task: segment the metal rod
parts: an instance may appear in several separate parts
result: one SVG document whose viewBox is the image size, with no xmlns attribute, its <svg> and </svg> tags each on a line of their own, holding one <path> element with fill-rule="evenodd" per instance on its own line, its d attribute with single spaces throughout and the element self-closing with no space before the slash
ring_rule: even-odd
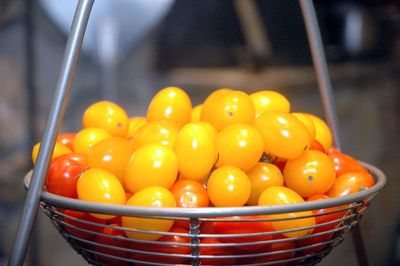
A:
<svg viewBox="0 0 400 266">
<path fill-rule="evenodd" d="M 335 146 L 341 151 L 341 144 L 338 129 L 338 124 L 336 114 L 336 109 L 334 103 L 334 99 L 328 69 L 327 63 L 324 52 L 315 9 L 312 0 L 299 0 L 304 19 L 312 57 L 317 77 L 317 79 L 327 121 L 332 131 L 333 139 Z M 363 266 L 368 266 L 368 262 L 367 255 L 361 231 L 358 224 L 352 229 L 352 238 L 357 257 L 358 265 Z"/>
<path fill-rule="evenodd" d="M 315 69 L 320 94 L 324 109 L 324 111 L 328 124 L 331 129 L 335 146 L 340 150 L 341 148 L 341 144 L 338 129 L 338 125 L 332 87 L 329 75 L 327 63 L 322 42 L 315 9 L 312 0 L 299 0 L 304 20 L 308 38 L 313 62 Z"/>
<path fill-rule="evenodd" d="M 35 221 L 47 170 L 52 154 L 56 138 L 62 123 L 76 69 L 81 47 L 90 13 L 94 0 L 79 0 L 73 20 L 69 37 L 68 38 L 63 62 L 52 105 L 39 152 L 37 161 L 33 171 L 32 182 L 26 197 L 23 211 L 20 220 L 9 263 L 10 266 L 23 265 L 32 231 Z"/>
</svg>

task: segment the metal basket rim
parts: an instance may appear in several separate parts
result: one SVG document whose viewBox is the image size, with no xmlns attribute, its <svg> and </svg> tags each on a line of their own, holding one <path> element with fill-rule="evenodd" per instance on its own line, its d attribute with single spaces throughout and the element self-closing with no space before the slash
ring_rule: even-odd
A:
<svg viewBox="0 0 400 266">
<path fill-rule="evenodd" d="M 138 216 L 185 217 L 189 218 L 194 217 L 211 217 L 261 215 L 265 215 L 286 213 L 320 209 L 354 203 L 376 195 L 383 189 L 386 184 L 387 180 L 386 176 L 381 170 L 374 166 L 365 162 L 361 162 L 363 166 L 367 168 L 369 172 L 373 175 L 376 182 L 371 188 L 357 192 L 353 194 L 340 197 L 297 204 L 278 205 L 270 206 L 254 206 L 232 207 L 217 207 L 195 208 L 158 208 L 140 207 L 121 205 L 95 203 L 64 197 L 43 191 L 41 195 L 41 200 L 46 203 L 57 207 L 85 212 L 111 214 L 116 215 Z M 24 176 L 24 186 L 28 190 L 33 169 Z"/>
</svg>

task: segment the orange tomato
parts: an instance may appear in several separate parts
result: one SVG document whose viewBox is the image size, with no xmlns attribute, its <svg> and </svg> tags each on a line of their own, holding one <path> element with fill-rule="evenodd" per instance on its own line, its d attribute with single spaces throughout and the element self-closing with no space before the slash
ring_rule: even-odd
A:
<svg viewBox="0 0 400 266">
<path fill-rule="evenodd" d="M 271 156 L 276 156 L 285 159 L 293 159 L 301 156 L 305 150 L 306 150 L 310 147 L 311 141 L 309 133 L 303 123 L 290 114 L 279 112 L 265 112 L 256 119 L 255 126 L 259 131 L 263 139 L 264 145 L 264 151 Z"/>
<path fill-rule="evenodd" d="M 293 190 L 303 197 L 309 197 L 315 194 L 323 194 L 329 190 L 335 181 L 336 176 L 333 163 L 327 155 L 319 151 L 313 150 L 306 150 L 300 158 L 292 159 L 287 161 L 283 173 L 286 186 Z"/>
<path fill-rule="evenodd" d="M 275 91 L 269 90 L 263 90 L 250 94 L 250 97 L 253 102 L 254 106 L 255 106 L 256 116 L 258 116 L 264 112 L 269 111 L 276 111 L 288 113 L 290 112 L 290 103 L 286 97 L 279 93 Z"/>
<path fill-rule="evenodd" d="M 152 207 L 162 208 L 163 207 L 176 207 L 175 199 L 173 195 L 170 191 L 163 187 L 157 186 L 150 186 L 136 192 L 125 204 L 129 206 Z M 122 216 L 122 226 L 125 227 L 138 230 L 151 231 L 164 232 L 168 232 L 171 228 L 174 222 L 173 220 L 160 219 L 152 218 L 143 218 L 127 216 Z M 131 238 L 137 239 L 150 240 L 157 240 L 163 236 L 160 234 L 152 234 L 135 232 L 129 231 L 124 232 Z"/>
<path fill-rule="evenodd" d="M 169 122 L 164 120 L 165 121 L 160 121 L 148 122 L 141 126 L 132 137 L 131 141 L 135 150 L 140 147 L 147 144 L 157 144 L 173 149 L 179 130 L 179 126 L 173 122 Z"/>
<path fill-rule="evenodd" d="M 328 156 L 333 162 L 335 168 L 336 174 L 337 177 L 348 172 L 361 172 L 368 173 L 368 172 L 359 162 L 349 155 L 338 151 L 336 152 L 330 153 Z"/>
<path fill-rule="evenodd" d="M 335 197 L 344 196 L 355 193 L 368 188 L 374 185 L 374 178 L 369 173 L 363 172 L 348 172 L 337 177 L 332 187 L 326 194 L 330 197 Z"/>
<path fill-rule="evenodd" d="M 112 102 L 106 101 L 99 101 L 89 106 L 85 111 L 82 118 L 83 128 L 102 128 L 109 132 L 113 136 L 121 137 L 125 137 L 128 131 L 129 118 L 125 110 L 120 106 Z"/>
<path fill-rule="evenodd" d="M 58 135 L 56 140 L 57 142 L 62 144 L 69 148 L 69 149 L 73 151 L 73 142 L 76 135 L 76 133 L 63 133 Z"/>
<path fill-rule="evenodd" d="M 134 152 L 129 161 L 126 167 L 124 179 L 124 185 L 127 190 L 133 193 L 150 186 L 161 186 L 168 189 L 173 185 L 177 177 L 178 171 L 178 163 L 177 158 L 173 150 L 163 146 L 155 144 L 149 144 L 141 147 Z"/>
<path fill-rule="evenodd" d="M 210 200 L 214 206 L 219 207 L 236 207 L 243 206 L 248 200 L 250 196 L 251 190 L 251 184 L 249 179 L 247 175 L 243 171 L 236 167 L 230 166 L 223 166 L 213 171 L 208 180 L 207 185 L 207 189 Z"/>
<path fill-rule="evenodd" d="M 259 197 L 264 190 L 269 187 L 274 186 L 283 186 L 284 184 L 283 176 L 279 168 L 275 165 L 271 163 L 263 162 L 259 162 L 252 168 L 248 171 L 246 173 L 248 176 L 251 183 L 251 194 L 247 202 L 248 205 L 257 205 Z"/>
<path fill-rule="evenodd" d="M 87 155 L 89 152 L 92 146 L 101 141 L 108 138 L 112 137 L 112 136 L 109 132 L 104 129 L 100 128 L 86 128 L 79 131 L 76 136 L 73 143 L 74 151 L 75 153 L 83 155 Z"/>
<path fill-rule="evenodd" d="M 316 131 L 316 129 L 313 121 L 309 116 L 308 114 L 304 113 L 290 113 L 294 116 L 303 123 L 303 124 L 306 128 L 310 136 L 310 139 L 313 140 L 315 139 Z"/>
<path fill-rule="evenodd" d="M 154 96 L 149 105 L 147 112 L 147 119 L 149 122 L 154 121 L 166 120 L 175 122 L 182 125 L 190 121 L 191 117 L 192 109 L 192 104 L 190 99 L 186 92 L 181 89 L 177 87 L 168 87 L 161 90 Z"/>
<path fill-rule="evenodd" d="M 56 142 L 55 144 L 51 158 L 52 159 L 57 157 L 61 155 L 72 153 L 72 151 L 66 146 L 60 143 Z M 40 143 L 36 143 L 38 144 L 35 144 L 32 150 L 32 161 L 35 165 L 37 158 L 40 147 Z"/>
<path fill-rule="evenodd" d="M 137 116 L 135 117 L 129 118 L 128 123 L 128 131 L 126 137 L 128 138 L 132 138 L 135 134 L 138 129 L 147 122 L 146 118 L 141 116 Z"/>
<path fill-rule="evenodd" d="M 192 109 L 191 118 L 190 122 L 199 122 L 200 120 L 201 113 L 202 109 L 202 104 L 200 104 L 196 106 Z"/>
<path fill-rule="evenodd" d="M 288 220 L 276 221 L 272 221 L 272 225 L 275 231 L 289 230 L 295 230 L 295 231 L 283 233 L 286 237 L 299 237 L 304 236 L 311 233 L 312 229 L 304 229 L 307 227 L 313 227 L 316 223 L 315 218 L 311 216 L 313 215 L 312 211 L 301 211 L 303 212 L 298 212 L 278 214 L 267 215 L 268 218 L 275 219 L 290 219 Z M 262 192 L 259 198 L 258 206 L 268 206 L 286 204 L 296 204 L 304 202 L 304 199 L 298 194 L 294 191 L 289 188 L 282 186 L 274 186 L 266 189 Z M 305 217 L 310 216 L 312 217 Z"/>
<path fill-rule="evenodd" d="M 81 174 L 78 180 L 77 184 L 77 188 L 78 198 L 81 200 L 98 203 L 117 204 L 124 204 L 126 199 L 124 189 L 121 183 L 117 177 L 111 173 L 105 170 L 98 168 L 90 168 Z M 115 217 L 115 215 L 101 214 L 92 214 L 94 217 L 102 219 L 111 219 Z"/>
<path fill-rule="evenodd" d="M 309 118 L 313 121 L 315 128 L 315 140 L 317 140 L 321 144 L 327 152 L 332 145 L 333 140 L 332 138 L 332 134 L 330 129 L 326 122 L 320 118 L 316 116 L 311 114 L 307 114 Z"/>
<path fill-rule="evenodd" d="M 199 123 L 195 123 L 187 123 L 180 131 L 177 137 L 174 150 L 177 156 L 179 164 L 179 172 L 187 178 L 199 181 L 204 180 L 208 175 L 217 160 L 217 151 L 214 139 L 208 128 Z"/>
<path fill-rule="evenodd" d="M 122 182 L 124 175 L 126 166 L 133 152 L 133 147 L 132 143 L 128 140 L 124 138 L 118 137 L 113 137 L 105 139 L 92 146 L 87 155 L 87 166 L 94 168 L 100 168 L 108 171 L 112 173 Z"/>
<path fill-rule="evenodd" d="M 218 93 L 212 94 L 204 101 L 202 108 L 200 119 L 203 121 L 211 123 L 218 131 L 229 125 L 236 123 L 240 123 L 253 124 L 255 117 L 255 109 L 252 101 L 248 94 L 241 91 L 233 90 L 219 90 Z"/>
</svg>

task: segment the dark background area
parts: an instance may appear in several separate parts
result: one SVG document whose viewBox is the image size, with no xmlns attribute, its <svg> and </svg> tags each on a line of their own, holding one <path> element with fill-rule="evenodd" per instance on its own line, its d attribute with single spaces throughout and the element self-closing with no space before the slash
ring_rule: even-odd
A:
<svg viewBox="0 0 400 266">
<path fill-rule="evenodd" d="M 238 15 L 238 6 L 231 0 L 177 0 L 159 24 L 136 42 L 120 51 L 121 58 L 115 66 L 115 100 L 125 107 L 131 116 L 144 114 L 150 97 L 159 89 L 171 85 L 180 86 L 188 92 L 195 103 L 201 102 L 208 93 L 221 87 L 231 87 L 250 92 L 262 89 L 275 89 L 286 95 L 292 103 L 293 111 L 311 112 L 323 116 L 321 104 L 300 9 L 297 1 L 288 0 L 280 1 L 266 0 L 254 1 L 269 48 L 261 54 L 246 37 L 246 28 Z M 315 1 L 333 85 L 339 121 L 340 134 L 345 151 L 358 158 L 378 166 L 388 176 L 388 185 L 372 203 L 361 223 L 370 265 L 398 265 L 400 258 L 398 243 L 400 236 L 399 179 L 400 115 L 400 5 L 398 1 L 331 1 Z M 38 0 L 22 0 L 8 1 L 0 0 L 0 228 L 0 264 L 5 263 L 11 249 L 26 193 L 23 189 L 22 178 L 31 167 L 30 154 L 32 144 L 40 141 L 56 85 L 67 36 L 57 25 Z M 106 96 L 100 90 L 103 85 L 101 60 L 89 52 L 83 50 L 62 131 L 78 131 L 81 126 L 80 116 L 87 105 Z M 87 265 L 84 261 L 68 246 L 51 225 L 47 217 L 40 213 L 32 242 L 32 250 L 27 261 L 37 265 Z M 350 236 L 324 260 L 320 265 L 356 265 L 356 259 Z M 346 30 L 354 34 L 346 35 Z"/>
</svg>

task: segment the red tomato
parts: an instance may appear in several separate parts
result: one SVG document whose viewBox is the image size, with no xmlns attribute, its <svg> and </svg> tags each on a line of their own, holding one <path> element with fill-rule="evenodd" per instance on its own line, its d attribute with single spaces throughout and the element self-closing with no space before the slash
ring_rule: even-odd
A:
<svg viewBox="0 0 400 266">
<path fill-rule="evenodd" d="M 178 264 L 186 264 L 190 262 L 190 258 L 185 258 L 174 256 L 174 254 L 187 255 L 191 255 L 190 242 L 190 238 L 188 237 L 176 235 L 166 235 L 157 240 L 157 242 L 170 242 L 171 244 L 164 245 L 162 244 L 145 243 L 135 242 L 131 242 L 131 248 L 136 250 L 161 253 L 169 255 L 167 256 L 163 256 L 154 254 L 150 255 L 134 252 L 130 252 L 130 258 L 140 261 L 147 262 L 161 263 Z M 181 233 L 188 234 L 188 230 L 178 227 L 173 226 L 169 232 L 177 233 Z M 178 244 L 189 244 L 187 245 L 176 245 Z"/>
<path fill-rule="evenodd" d="M 289 239 L 284 236 L 279 234 L 273 235 L 273 240 L 284 239 L 286 241 L 272 243 L 268 245 L 265 249 L 254 251 L 250 251 L 247 253 L 256 255 L 248 258 L 238 259 L 238 265 L 244 265 L 256 263 L 260 263 L 260 264 L 293 258 L 295 254 L 294 250 L 296 246 L 294 241 Z M 269 255 L 255 256 L 259 253 L 266 253 L 269 252 L 273 253 Z M 284 263 L 280 264 L 272 264 L 275 265 L 287 265 Z M 278 252 L 277 254 L 272 252 Z"/>
<path fill-rule="evenodd" d="M 187 179 L 188 180 L 182 180 L 175 183 L 170 189 L 175 198 L 177 203 L 177 207 L 185 208 L 208 207 L 209 205 L 209 199 L 207 191 L 202 184 L 196 181 Z M 180 226 L 185 228 L 189 228 L 189 223 L 186 221 L 175 220 L 175 226 Z"/>
<path fill-rule="evenodd" d="M 312 141 L 309 149 L 312 150 L 316 150 L 320 151 L 324 153 L 326 153 L 326 151 L 324 147 L 321 143 L 316 140 L 313 140 L 313 143 Z"/>
<path fill-rule="evenodd" d="M 106 220 L 100 219 L 94 217 L 88 213 L 71 210 L 65 210 L 64 213 L 65 214 L 64 221 L 67 225 L 65 225 L 65 230 L 73 236 L 84 239 L 88 240 L 92 240 L 95 236 L 93 233 L 80 230 L 78 229 L 82 229 L 99 233 L 103 230 L 103 226 L 106 222 Z M 97 225 L 88 224 L 81 221 L 74 220 L 73 218 L 94 223 L 99 224 Z M 72 217 L 72 218 L 66 217 L 68 216 Z"/>
<path fill-rule="evenodd" d="M 284 169 L 286 165 L 286 162 L 288 161 L 284 160 L 281 161 L 279 160 L 272 162 L 279 168 L 282 173 L 283 173 Z"/>
<path fill-rule="evenodd" d="M 368 188 L 374 185 L 374 179 L 369 173 L 361 172 L 349 172 L 344 174 L 337 177 L 332 187 L 326 194 L 330 197 L 334 197 L 343 196 L 355 193 Z"/>
<path fill-rule="evenodd" d="M 78 162 L 82 165 L 87 166 L 86 159 L 87 158 L 83 155 L 74 153 L 67 153 L 69 154 L 65 154 L 58 156 L 57 157 L 57 158 L 61 157 L 65 159 L 71 159 Z"/>
<path fill-rule="evenodd" d="M 46 188 L 48 192 L 62 196 L 72 198 L 77 198 L 77 182 L 80 175 L 86 168 L 85 166 L 74 160 L 64 156 L 54 158 L 51 162 L 46 179 Z"/>
<path fill-rule="evenodd" d="M 219 245 L 217 246 L 200 246 L 199 250 L 201 255 L 209 256 L 211 255 L 216 257 L 214 258 L 200 258 L 201 265 L 235 265 L 235 259 L 233 258 L 219 258 L 219 256 L 231 256 L 234 254 L 230 251 L 230 247 L 226 247 L 216 238 L 202 238 L 200 243 L 202 244 L 206 244 Z"/>
<path fill-rule="evenodd" d="M 337 220 L 343 218 L 346 214 L 346 210 L 339 212 L 332 213 L 328 214 L 327 213 L 340 210 L 344 208 L 345 206 L 342 207 L 338 206 L 336 207 L 332 207 L 323 209 L 313 210 L 314 215 L 315 213 L 316 226 L 332 221 Z M 316 244 L 330 240 L 334 236 L 335 232 L 331 232 L 322 235 L 316 236 L 309 238 L 303 239 L 296 242 L 299 247 L 304 247 Z M 340 222 L 341 221 L 327 225 L 319 227 L 315 227 L 312 232 L 312 234 L 316 234 L 335 229 Z M 317 252 L 323 249 L 327 245 L 319 245 L 321 246 L 312 247 L 308 249 L 301 251 L 301 253 L 306 254 Z M 326 195 L 322 194 L 318 194 L 308 198 L 307 201 L 324 200 L 330 198 Z"/>
<path fill-rule="evenodd" d="M 126 237 L 126 235 L 123 231 L 113 228 L 103 227 L 100 233 L 105 234 L 110 236 L 96 235 L 94 241 L 100 244 L 123 248 L 129 248 L 129 242 L 125 241 L 121 239 L 111 238 L 117 236 Z M 106 254 L 122 258 L 127 258 L 127 251 L 115 249 L 98 245 L 94 246 L 95 251 Z M 96 254 L 97 259 L 104 263 L 108 265 L 127 265 L 128 263 L 121 260 L 114 259 L 109 257 Z M 117 224 L 110 224 L 113 226 L 117 226 Z"/>
<path fill-rule="evenodd" d="M 336 173 L 336 177 L 338 177 L 343 174 L 349 172 L 361 172 L 368 173 L 367 171 L 359 162 L 349 155 L 343 153 L 337 152 L 333 152 L 328 155 L 331 160 L 333 161 Z"/>
<path fill-rule="evenodd" d="M 58 142 L 66 146 L 72 151 L 73 151 L 73 142 L 76 135 L 76 133 L 63 133 L 59 135 L 58 135 L 56 139 L 56 142 Z"/>
<path fill-rule="evenodd" d="M 234 216 L 230 217 L 222 217 L 218 219 L 231 220 L 229 221 L 214 221 L 213 226 L 215 234 L 250 234 L 268 232 L 274 231 L 270 222 L 262 221 L 256 221 L 263 218 L 259 216 Z M 273 235 L 267 234 L 268 235 L 254 236 L 238 237 L 220 238 L 220 242 L 231 243 L 249 243 L 254 242 L 271 240 Z M 264 248 L 268 244 L 257 244 L 253 245 L 234 246 L 236 249 L 247 250 L 251 250 Z M 253 221 L 241 221 L 243 220 L 255 220 Z"/>
</svg>

